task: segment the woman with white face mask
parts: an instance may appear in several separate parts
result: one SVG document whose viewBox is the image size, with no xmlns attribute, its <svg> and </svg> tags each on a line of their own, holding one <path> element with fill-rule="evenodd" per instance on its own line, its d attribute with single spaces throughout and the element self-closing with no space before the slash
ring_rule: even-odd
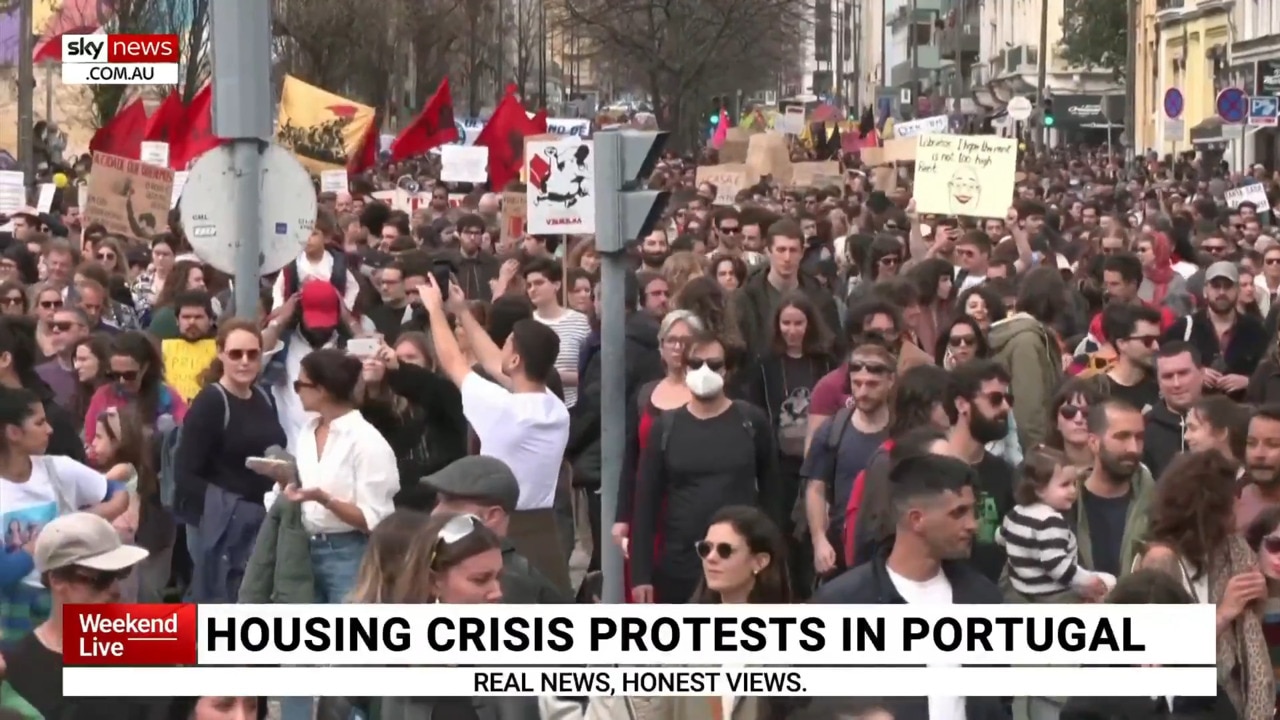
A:
<svg viewBox="0 0 1280 720">
<path fill-rule="evenodd" d="M 731 504 L 760 507 L 776 522 L 787 512 L 771 425 L 764 411 L 750 403 L 732 400 L 725 395 L 725 377 L 731 369 L 723 342 L 715 336 L 701 335 L 691 340 L 685 350 L 685 383 L 692 397 L 686 406 L 661 414 L 652 429 L 641 460 L 631 540 L 631 583 L 633 599 L 638 602 L 684 603 L 691 599 L 703 571 L 695 547 L 718 510 Z M 654 537 L 662 537 L 661 545 L 655 549 Z M 665 498 L 665 512 L 658 516 Z"/>
</svg>

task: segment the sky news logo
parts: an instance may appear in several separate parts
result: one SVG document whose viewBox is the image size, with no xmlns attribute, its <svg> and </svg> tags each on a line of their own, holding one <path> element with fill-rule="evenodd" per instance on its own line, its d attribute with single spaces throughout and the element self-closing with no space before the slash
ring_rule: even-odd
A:
<svg viewBox="0 0 1280 720">
<path fill-rule="evenodd" d="M 62 79 L 65 84 L 177 84 L 179 73 L 179 42 L 176 34 L 91 34 L 87 35 L 65 35 L 62 39 Z"/>
</svg>

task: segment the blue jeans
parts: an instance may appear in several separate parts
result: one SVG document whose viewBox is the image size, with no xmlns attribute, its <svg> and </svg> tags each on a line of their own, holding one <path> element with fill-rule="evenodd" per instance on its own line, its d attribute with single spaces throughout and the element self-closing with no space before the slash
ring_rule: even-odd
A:
<svg viewBox="0 0 1280 720">
<path fill-rule="evenodd" d="M 353 587 L 368 541 L 368 536 L 360 532 L 345 533 L 316 535 L 311 538 L 310 547 L 315 583 L 315 601 L 319 604 L 342 604 Z M 307 697 L 281 698 L 281 720 L 312 720 L 314 712 L 314 699 Z"/>
</svg>

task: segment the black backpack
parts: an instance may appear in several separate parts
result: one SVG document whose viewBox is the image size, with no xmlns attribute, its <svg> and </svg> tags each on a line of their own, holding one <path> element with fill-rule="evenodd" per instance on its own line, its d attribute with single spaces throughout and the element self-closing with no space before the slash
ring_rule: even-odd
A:
<svg viewBox="0 0 1280 720">
<path fill-rule="evenodd" d="M 348 265 L 345 254 L 326 248 L 325 252 L 329 254 L 333 261 L 332 269 L 329 276 L 329 282 L 337 291 L 340 298 L 345 298 L 345 294 L 347 282 Z M 298 292 L 300 276 L 297 259 L 284 267 L 282 271 L 284 278 L 283 296 L 286 300 Z"/>
<path fill-rule="evenodd" d="M 685 408 L 661 412 L 658 418 L 659 445 L 663 458 L 665 459 L 671 434 L 675 421 L 676 413 Z M 756 429 L 750 419 L 746 408 L 752 407 L 750 403 L 740 400 L 732 400 L 733 411 L 738 412 L 742 421 L 742 425 L 746 431 L 753 447 L 756 439 Z"/>
</svg>

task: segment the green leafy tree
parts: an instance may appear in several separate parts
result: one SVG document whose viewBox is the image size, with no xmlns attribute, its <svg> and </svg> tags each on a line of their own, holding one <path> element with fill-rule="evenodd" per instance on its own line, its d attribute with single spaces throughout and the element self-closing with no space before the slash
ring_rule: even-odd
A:
<svg viewBox="0 0 1280 720">
<path fill-rule="evenodd" d="M 1122 73 L 1126 63 L 1129 20 L 1127 0 L 1065 0 L 1061 24 L 1063 35 L 1059 50 L 1061 57 L 1073 67 L 1086 67 L 1112 71 L 1118 75 Z"/>
</svg>

